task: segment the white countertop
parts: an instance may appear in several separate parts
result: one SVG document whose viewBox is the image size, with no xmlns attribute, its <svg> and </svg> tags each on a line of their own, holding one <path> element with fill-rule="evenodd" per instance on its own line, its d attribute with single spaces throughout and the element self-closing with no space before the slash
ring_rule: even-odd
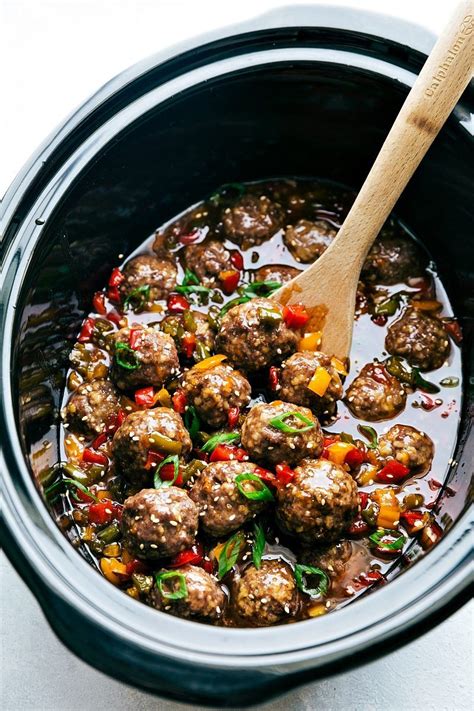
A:
<svg viewBox="0 0 474 711">
<path fill-rule="evenodd" d="M 4 193 L 18 170 L 41 141 L 73 109 L 111 77 L 138 60 L 184 38 L 224 25 L 243 20 L 269 9 L 291 4 L 291 0 L 240 0 L 236 3 L 220 0 L 0 0 L 2 88 L 3 103 L 0 121 L 0 196 Z M 189 707 L 157 699 L 105 677 L 73 656 L 53 635 L 36 601 L 2 554 L 1 561 L 1 636 L 0 707 L 5 711 L 128 711 L 133 709 L 175 711 Z M 327 680 L 311 684 L 262 708 L 274 711 L 294 710 L 363 711 L 462 711 L 472 709 L 472 605 L 463 608 L 442 625 L 406 647 L 374 663 Z M 348 0 L 338 3 L 325 2 L 379 11 L 405 18 L 439 31 L 447 19 L 453 0 L 441 4 L 430 0 Z"/>
</svg>

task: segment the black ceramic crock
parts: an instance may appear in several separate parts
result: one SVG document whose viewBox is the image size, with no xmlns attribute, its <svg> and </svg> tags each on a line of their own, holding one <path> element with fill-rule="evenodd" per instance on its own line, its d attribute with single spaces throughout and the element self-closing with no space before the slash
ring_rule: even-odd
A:
<svg viewBox="0 0 474 711">
<path fill-rule="evenodd" d="M 36 481 L 40 471 L 58 459 L 58 411 L 68 354 L 94 289 L 100 288 L 119 254 L 127 254 L 157 226 L 222 183 L 278 176 L 321 176 L 359 187 L 435 38 L 424 30 L 391 18 L 339 8 L 305 6 L 282 9 L 249 23 L 210 35 L 144 61 L 110 82 L 65 121 L 31 159 L 8 191 L 2 204 L 4 257 L 2 321 L 2 434 L 4 441 L 2 541 L 8 556 L 39 601 L 51 626 L 66 645 L 87 662 L 117 678 L 168 697 L 221 706 L 259 702 L 296 685 L 372 659 L 417 636 L 465 602 L 470 579 L 469 480 L 472 474 L 473 442 L 469 435 L 472 392 L 465 390 L 459 440 L 449 476 L 449 490 L 442 489 L 436 516 L 445 534 L 426 556 L 414 543 L 403 562 L 392 569 L 390 584 L 327 617 L 269 629 L 220 629 L 178 619 L 153 610 L 121 593 L 100 576 L 63 536 L 47 510 Z M 395 209 L 427 244 L 437 262 L 465 334 L 464 351 L 465 380 L 468 384 L 473 284 L 473 87 L 467 90 Z"/>
</svg>

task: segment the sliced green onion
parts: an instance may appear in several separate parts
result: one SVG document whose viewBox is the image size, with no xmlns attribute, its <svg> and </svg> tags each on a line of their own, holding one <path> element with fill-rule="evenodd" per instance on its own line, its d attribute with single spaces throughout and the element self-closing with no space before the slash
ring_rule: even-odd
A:
<svg viewBox="0 0 474 711">
<path fill-rule="evenodd" d="M 210 288 L 200 285 L 196 285 L 192 284 L 190 285 L 180 285 L 175 287 L 175 291 L 182 294 L 197 293 L 208 294 L 211 290 Z"/>
<path fill-rule="evenodd" d="M 200 421 L 195 407 L 191 405 L 188 406 L 184 415 L 184 420 L 185 426 L 189 433 L 190 436 L 193 441 L 200 429 Z"/>
<path fill-rule="evenodd" d="M 305 432 L 311 430 L 316 426 L 314 422 L 302 414 L 296 411 L 289 411 L 273 418 L 269 422 L 269 424 L 282 432 L 286 434 L 296 434 Z M 291 417 L 294 417 L 302 422 L 306 425 L 305 427 L 297 428 L 292 427 L 286 424 L 285 420 Z"/>
<path fill-rule="evenodd" d="M 274 324 L 278 323 L 282 321 L 282 314 L 279 310 L 262 307 L 261 306 L 257 308 L 257 314 L 259 319 L 264 323 L 270 324 Z"/>
<path fill-rule="evenodd" d="M 219 312 L 216 316 L 217 320 L 221 319 L 230 309 L 237 305 L 245 303 L 251 300 L 251 297 L 247 296 L 241 296 L 228 301 L 225 305 Z"/>
<path fill-rule="evenodd" d="M 225 544 L 219 556 L 218 563 L 218 580 L 222 579 L 234 566 L 239 556 L 244 540 L 244 534 L 240 531 L 229 538 Z"/>
<path fill-rule="evenodd" d="M 240 433 L 219 433 L 210 437 L 201 448 L 201 451 L 205 453 L 212 453 L 212 452 L 218 444 L 225 443 L 231 443 L 240 440 Z"/>
<path fill-rule="evenodd" d="M 318 597 L 325 596 L 329 587 L 329 577 L 324 571 L 319 568 L 313 566 L 298 564 L 296 564 L 294 570 L 294 575 L 298 588 L 303 592 L 311 597 Z M 315 588 L 309 588 L 305 579 L 306 575 L 315 575 L 319 577 L 319 585 Z"/>
<path fill-rule="evenodd" d="M 458 386 L 460 381 L 458 377 L 453 376 L 449 376 L 440 381 L 440 385 L 444 387 L 456 387 Z"/>
<path fill-rule="evenodd" d="M 253 562 L 256 568 L 259 569 L 261 565 L 261 561 L 263 553 L 266 543 L 265 536 L 263 528 L 260 523 L 255 523 L 253 528 L 254 534 L 254 540 L 252 552 L 252 556 Z"/>
<path fill-rule="evenodd" d="M 250 472 L 240 474 L 235 478 L 235 482 L 240 493 L 248 499 L 258 501 L 266 501 L 273 500 L 273 494 L 260 477 Z M 244 487 L 244 482 L 253 482 L 258 485 L 256 490 L 251 488 L 249 489 Z"/>
<path fill-rule="evenodd" d="M 165 571 L 155 575 L 155 580 L 160 593 L 164 599 L 175 600 L 186 598 L 188 597 L 188 591 L 185 576 L 178 571 Z M 179 586 L 177 590 L 173 591 L 165 588 L 164 583 L 171 580 L 175 580 L 179 582 Z"/>
<path fill-rule="evenodd" d="M 142 285 L 131 290 L 125 299 L 123 303 L 124 307 L 127 308 L 130 306 L 134 310 L 141 308 L 147 303 L 150 297 L 150 285 Z"/>
<path fill-rule="evenodd" d="M 196 320 L 193 313 L 190 309 L 186 309 L 183 313 L 182 318 L 184 327 L 187 331 L 191 333 L 195 333 L 197 329 L 197 325 Z"/>
<path fill-rule="evenodd" d="M 373 449 L 377 448 L 378 444 L 378 435 L 375 429 L 369 426 L 365 425 L 358 425 L 357 429 L 365 438 L 369 440 L 368 447 L 369 449 Z"/>
<path fill-rule="evenodd" d="M 88 488 L 78 481 L 74 479 L 68 478 L 64 478 L 59 480 L 50 486 L 44 489 L 44 494 L 48 499 L 49 495 L 58 489 L 64 484 L 74 487 L 91 498 L 95 502 L 100 501 Z"/>
<path fill-rule="evenodd" d="M 163 460 L 158 466 L 155 472 L 154 477 L 154 488 L 158 489 L 164 487 L 169 487 L 173 485 L 176 481 L 179 475 L 179 459 L 178 455 L 170 455 Z M 160 472 L 164 465 L 173 463 L 174 469 L 173 479 L 168 481 L 163 481 L 159 475 Z"/>
<path fill-rule="evenodd" d="M 124 369 L 133 371 L 140 367 L 140 362 L 135 352 L 127 343 L 121 342 L 117 342 L 115 348 L 115 360 L 117 364 Z"/>
<path fill-rule="evenodd" d="M 202 341 L 198 340 L 193 354 L 193 357 L 196 362 L 199 362 L 208 358 L 211 354 L 210 350 Z"/>
<path fill-rule="evenodd" d="M 182 283 L 183 286 L 186 286 L 194 284 L 195 285 L 199 285 L 199 280 L 196 274 L 190 270 L 191 269 L 186 268 Z"/>
<path fill-rule="evenodd" d="M 402 549 L 407 539 L 403 534 L 399 534 L 397 538 L 391 529 L 378 528 L 374 533 L 369 536 L 369 540 L 382 550 L 398 550 Z M 383 540 L 390 537 L 393 539 L 389 541 Z"/>
<path fill-rule="evenodd" d="M 413 367 L 411 375 L 412 377 L 412 384 L 426 392 L 431 394 L 435 394 L 440 392 L 440 388 L 435 384 L 431 382 L 426 380 L 421 374 L 417 367 Z"/>
<path fill-rule="evenodd" d="M 241 292 L 243 296 L 247 296 L 251 297 L 256 296 L 267 296 L 269 295 L 281 287 L 281 283 L 277 281 L 254 281 L 244 287 Z"/>
<path fill-rule="evenodd" d="M 236 198 L 240 197 L 244 194 L 246 189 L 244 185 L 240 183 L 228 183 L 221 186 L 218 191 L 214 193 L 208 198 L 209 202 L 215 206 L 218 206 L 223 198 L 225 198 L 227 193 L 230 192 L 235 194 L 227 197 L 233 198 L 232 197 Z"/>
</svg>

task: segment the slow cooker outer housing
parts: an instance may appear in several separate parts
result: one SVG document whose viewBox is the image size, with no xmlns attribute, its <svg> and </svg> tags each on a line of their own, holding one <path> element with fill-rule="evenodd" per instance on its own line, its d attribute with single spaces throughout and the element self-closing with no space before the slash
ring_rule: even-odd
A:
<svg viewBox="0 0 474 711">
<path fill-rule="evenodd" d="M 325 618 L 272 629 L 232 630 L 209 627 L 164 615 L 134 601 L 107 583 L 75 552 L 51 518 L 34 482 L 41 469 L 58 459 L 57 416 L 68 353 L 94 290 L 101 287 L 120 253 L 127 254 L 158 225 L 223 182 L 289 175 L 325 177 L 359 187 L 434 39 L 425 31 L 392 18 L 322 6 L 283 9 L 250 23 L 203 38 L 143 62 L 112 81 L 67 120 L 30 161 L 9 190 L 2 205 L 5 258 L 2 324 L 3 360 L 2 431 L 5 435 L 4 495 L 2 541 L 8 556 L 38 599 L 52 627 L 67 646 L 92 665 L 120 679 L 170 697 L 222 706 L 252 703 L 319 676 L 368 660 L 416 636 L 458 607 L 468 596 L 470 542 L 468 501 L 473 452 L 469 415 L 473 395 L 466 390 L 460 438 L 449 482 L 455 496 L 441 495 L 439 517 L 447 534 L 425 558 L 414 545 L 402 565 L 394 566 L 390 585 Z M 397 211 L 432 251 L 465 330 L 464 363 L 469 366 L 471 327 L 468 296 L 473 293 L 472 137 L 468 130 L 474 92 L 468 90 L 397 206 Z M 38 443 L 46 439 L 53 444 L 38 456 Z"/>
</svg>

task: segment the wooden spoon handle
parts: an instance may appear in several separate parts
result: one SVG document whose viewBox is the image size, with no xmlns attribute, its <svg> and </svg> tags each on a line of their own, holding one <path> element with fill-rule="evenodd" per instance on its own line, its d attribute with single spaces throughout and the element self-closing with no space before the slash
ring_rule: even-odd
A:
<svg viewBox="0 0 474 711">
<path fill-rule="evenodd" d="M 402 107 L 333 245 L 339 254 L 341 249 L 350 250 L 352 259 L 352 269 L 360 271 L 367 252 L 403 190 L 462 94 L 473 74 L 474 46 L 474 0 L 463 0 L 457 6 L 454 14 L 439 38 Z"/>
</svg>

